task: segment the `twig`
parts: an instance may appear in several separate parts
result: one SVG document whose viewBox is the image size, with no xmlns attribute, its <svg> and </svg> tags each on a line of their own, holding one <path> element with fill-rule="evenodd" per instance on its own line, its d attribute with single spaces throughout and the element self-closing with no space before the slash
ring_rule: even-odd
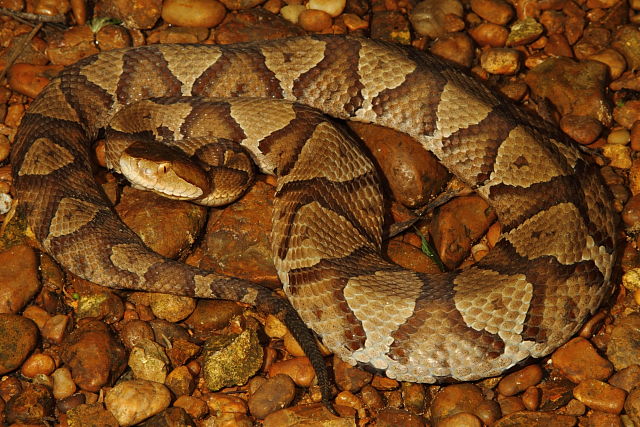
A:
<svg viewBox="0 0 640 427">
<path fill-rule="evenodd" d="M 23 38 L 20 42 L 18 46 L 12 51 L 11 55 L 7 59 L 5 67 L 0 74 L 0 82 L 6 75 L 8 70 L 13 64 L 18 57 L 24 50 L 28 44 L 42 27 L 44 23 L 39 23 L 28 33 L 27 37 Z"/>
<path fill-rule="evenodd" d="M 0 8 L 0 14 L 6 15 L 23 20 L 28 21 L 32 26 L 34 22 L 37 23 L 65 23 L 65 15 L 46 15 L 36 14 L 24 12 L 20 12 L 5 8 Z"/>
</svg>

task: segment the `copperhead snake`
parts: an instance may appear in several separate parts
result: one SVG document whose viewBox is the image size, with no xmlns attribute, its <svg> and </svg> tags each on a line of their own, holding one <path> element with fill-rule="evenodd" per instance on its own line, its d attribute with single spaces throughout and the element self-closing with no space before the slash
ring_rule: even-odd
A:
<svg viewBox="0 0 640 427">
<path fill-rule="evenodd" d="M 15 189 L 38 241 L 63 267 L 81 277 L 104 286 L 242 301 L 286 313 L 270 294 L 256 285 L 193 268 L 153 253 L 119 220 L 93 178 L 90 159 L 91 143 L 122 106 L 151 97 L 250 97 L 281 98 L 309 106 L 336 118 L 376 123 L 409 134 L 493 206 L 502 225 L 502 236 L 490 253 L 469 269 L 427 276 L 387 262 L 381 255 L 382 199 L 375 170 L 365 155 L 327 119 L 318 119 L 315 110 L 293 103 L 276 103 L 273 123 L 258 123 L 247 113 L 252 103 L 232 101 L 220 105 L 221 118 L 256 158 L 266 159 L 264 170 L 279 175 L 272 236 L 275 264 L 289 300 L 306 324 L 343 360 L 373 367 L 398 380 L 429 383 L 445 378 L 470 380 L 497 375 L 525 359 L 546 355 L 570 338 L 610 291 L 615 239 L 614 217 L 609 194 L 595 165 L 554 127 L 517 107 L 456 67 L 419 51 L 374 40 L 326 36 L 305 37 L 230 46 L 161 45 L 102 52 L 65 69 L 35 99 L 23 119 L 15 139 L 12 160 Z M 178 127 L 187 132 L 202 124 L 190 119 L 191 104 L 182 104 Z M 298 131 L 298 123 L 317 119 L 309 131 Z M 285 320 L 295 323 L 290 312 Z"/>
</svg>

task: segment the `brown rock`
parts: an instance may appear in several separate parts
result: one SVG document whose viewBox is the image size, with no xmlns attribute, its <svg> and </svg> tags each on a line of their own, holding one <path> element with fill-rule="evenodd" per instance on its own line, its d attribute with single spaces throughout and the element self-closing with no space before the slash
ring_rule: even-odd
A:
<svg viewBox="0 0 640 427">
<path fill-rule="evenodd" d="M 315 372 L 311 363 L 307 357 L 294 357 L 294 358 L 274 363 L 269 370 L 269 376 L 273 377 L 279 374 L 285 374 L 292 378 L 296 385 L 303 387 L 309 387 L 312 383 L 315 376 Z"/>
<path fill-rule="evenodd" d="M 463 5 L 457 0 L 441 0 L 439 1 L 423 1 L 417 4 L 410 13 L 410 20 L 416 32 L 434 39 L 444 35 L 449 32 L 448 21 L 453 17 L 459 18 L 463 16 Z"/>
<path fill-rule="evenodd" d="M 103 403 L 96 403 L 92 404 L 80 404 L 67 412 L 67 422 L 69 426 L 89 426 L 94 424 L 98 419 L 101 427 L 119 427 L 120 425 L 111 412 L 104 408 Z"/>
<path fill-rule="evenodd" d="M 220 0 L 227 8 L 231 10 L 235 10 L 250 9 L 264 2 L 264 0 Z"/>
<path fill-rule="evenodd" d="M 224 5 L 216 0 L 166 0 L 162 6 L 162 11 L 161 15 L 165 22 L 174 25 L 184 27 L 204 27 L 208 28 L 217 26 L 224 19 L 226 12 Z M 242 1 L 228 1 L 222 1 L 226 4 L 231 4 L 235 6 L 241 6 Z"/>
<path fill-rule="evenodd" d="M 640 66 L 640 30 L 635 25 L 626 25 L 617 29 L 611 46 L 621 53 L 625 57 L 629 70 L 637 70 Z"/>
<path fill-rule="evenodd" d="M 454 268 L 468 255 L 472 242 L 481 237 L 495 219 L 495 213 L 483 199 L 474 195 L 455 198 L 438 209 L 433 221 L 431 232 L 435 248 L 440 256 L 443 263 L 450 269 Z"/>
<path fill-rule="evenodd" d="M 48 83 L 54 77 L 62 70 L 63 66 L 59 65 L 35 65 L 23 63 L 15 63 L 10 69 L 8 74 L 9 78 L 9 84 L 12 90 L 33 98 L 35 98 Z"/>
<path fill-rule="evenodd" d="M 609 377 L 613 372 L 613 366 L 609 361 L 601 357 L 589 341 L 581 337 L 576 337 L 555 351 L 552 356 L 553 366 L 569 379 L 577 384 L 587 379 L 599 379 L 603 380 Z"/>
<path fill-rule="evenodd" d="M 634 388 L 640 383 L 640 365 L 631 365 L 615 373 L 607 382 L 611 385 L 622 389 L 629 393 Z"/>
<path fill-rule="evenodd" d="M 222 393 L 211 393 L 204 396 L 207 403 L 210 413 L 217 413 L 221 412 L 226 413 L 235 413 L 246 414 L 248 410 L 247 403 L 242 399 L 238 397 Z"/>
<path fill-rule="evenodd" d="M 537 410 L 540 404 L 541 392 L 539 388 L 533 386 L 529 386 L 524 392 L 521 397 L 524 405 L 526 409 L 532 411 Z"/>
<path fill-rule="evenodd" d="M 108 328 L 104 323 L 97 321 L 89 321 L 70 334 L 63 343 L 61 358 L 70 368 L 75 382 L 82 389 L 87 391 L 96 392 L 103 386 L 109 384 L 121 374 L 126 367 L 126 352 L 122 344 L 113 338 Z"/>
<path fill-rule="evenodd" d="M 194 419 L 200 419 L 207 415 L 208 411 L 208 406 L 203 400 L 196 397 L 190 396 L 181 396 L 177 398 L 173 404 L 173 406 L 182 408 Z"/>
<path fill-rule="evenodd" d="M 273 192 L 273 187 L 258 181 L 241 200 L 220 211 L 212 212 L 207 225 L 207 230 L 203 242 L 205 253 L 199 267 L 209 270 L 273 287 L 280 285 L 272 259 L 271 244 L 268 237 L 271 229 L 271 219 Z"/>
<path fill-rule="evenodd" d="M 448 172 L 437 160 L 434 156 L 426 151 L 414 140 L 401 133 L 378 126 L 358 123 L 349 123 L 350 127 L 354 130 L 363 141 L 376 160 L 387 180 L 395 200 L 408 207 L 417 207 L 423 205 L 442 190 L 449 176 Z"/>
<path fill-rule="evenodd" d="M 141 424 L 142 427 L 195 427 L 196 425 L 188 414 L 184 409 L 176 407 L 170 407 L 151 417 Z"/>
<path fill-rule="evenodd" d="M 579 400 L 590 408 L 604 412 L 618 414 L 622 411 L 625 402 L 626 392 L 619 388 L 610 385 L 601 381 L 592 379 L 587 379 L 579 384 L 573 391 L 575 398 Z"/>
<path fill-rule="evenodd" d="M 50 42 L 46 52 L 49 58 L 53 64 L 66 66 L 74 63 L 84 58 L 99 52 L 94 42 L 94 34 L 88 25 L 71 27 L 59 36 L 55 38 Z"/>
<path fill-rule="evenodd" d="M 416 414 L 422 414 L 425 409 L 425 398 L 426 400 L 425 390 L 423 385 L 418 383 L 413 383 L 403 382 L 401 386 L 401 390 L 405 409 Z"/>
<path fill-rule="evenodd" d="M 592 143 L 600 136 L 603 127 L 601 123 L 593 117 L 588 116 L 566 115 L 568 116 L 563 116 L 560 122 L 560 126 L 563 131 L 577 142 L 586 145 Z"/>
<path fill-rule="evenodd" d="M 484 22 L 468 31 L 469 33 L 476 43 L 482 47 L 486 46 L 495 47 L 504 47 L 509 34 L 508 30 L 504 27 L 496 24 Z"/>
<path fill-rule="evenodd" d="M 629 394 L 625 402 L 624 407 L 625 412 L 633 422 L 635 424 L 640 423 L 640 387 L 635 387 Z"/>
<path fill-rule="evenodd" d="M 511 6 L 507 3 L 501 0 L 471 0 L 471 9 L 482 18 L 494 24 L 503 25 L 507 24 L 513 16 L 514 12 Z"/>
<path fill-rule="evenodd" d="M 177 396 L 190 395 L 194 391 L 196 384 L 195 379 L 189 370 L 186 366 L 179 366 L 168 374 L 165 380 L 165 385 Z"/>
<path fill-rule="evenodd" d="M 539 365 L 534 364 L 507 375 L 499 382 L 498 389 L 499 393 L 505 396 L 511 396 L 519 393 L 525 390 L 531 386 L 535 386 L 542 380 L 543 372 Z"/>
<path fill-rule="evenodd" d="M 444 418 L 438 423 L 438 427 L 480 427 L 483 425 L 481 420 L 473 414 L 463 412 Z"/>
<path fill-rule="evenodd" d="M 588 413 L 586 417 L 587 425 L 594 427 L 623 427 L 623 423 L 621 419 L 618 415 L 593 410 Z"/>
<path fill-rule="evenodd" d="M 545 53 L 551 56 L 560 56 L 573 57 L 573 51 L 566 38 L 563 34 L 553 34 L 548 37 L 548 40 L 544 48 Z"/>
<path fill-rule="evenodd" d="M 500 406 L 502 415 L 504 416 L 516 412 L 525 410 L 526 408 L 521 398 L 517 396 L 509 396 L 498 399 L 498 402 Z"/>
<path fill-rule="evenodd" d="M 195 356 L 200 350 L 199 346 L 188 341 L 183 339 L 177 339 L 172 342 L 172 347 L 166 350 L 167 355 L 171 361 L 173 366 L 179 366 L 186 363 L 189 359 Z"/>
<path fill-rule="evenodd" d="M 194 204 L 175 200 L 170 200 L 151 192 L 137 190 L 126 186 L 121 196 L 120 202 L 115 209 L 126 225 L 136 232 L 148 246 L 156 252 L 170 258 L 175 257 L 191 246 L 198 235 L 205 221 L 207 212 L 205 208 Z"/>
<path fill-rule="evenodd" d="M 430 51 L 434 54 L 454 62 L 464 67 L 469 67 L 472 65 L 474 56 L 474 48 L 472 39 L 464 33 L 460 32 L 461 33 L 450 33 L 437 39 L 431 46 Z"/>
<path fill-rule="evenodd" d="M 613 115 L 615 121 L 627 129 L 631 129 L 635 122 L 640 121 L 640 100 L 630 100 L 625 102 L 621 105 L 618 105 L 614 108 Z"/>
<path fill-rule="evenodd" d="M 50 375 L 54 371 L 56 367 L 55 362 L 52 357 L 47 354 L 38 353 L 40 354 L 34 354 L 27 358 L 23 364 L 21 368 L 21 374 L 28 378 L 33 378 L 37 375 Z"/>
<path fill-rule="evenodd" d="M 331 15 L 321 10 L 311 9 L 306 9 L 301 12 L 298 19 L 298 23 L 304 30 L 314 32 L 320 32 L 328 28 L 332 25 L 332 20 Z"/>
<path fill-rule="evenodd" d="M 125 27 L 133 29 L 148 29 L 153 27 L 161 16 L 162 0 L 100 0 L 96 6 L 94 13 L 97 16 L 106 16 L 116 18 L 122 20 Z"/>
<path fill-rule="evenodd" d="M 133 348 L 141 339 L 154 340 L 154 335 L 153 330 L 148 322 L 136 319 L 132 319 L 124 323 L 119 334 L 124 345 L 129 349 Z"/>
<path fill-rule="evenodd" d="M 354 424 L 354 418 L 341 418 L 334 415 L 323 405 L 321 403 L 308 405 L 300 405 L 280 410 L 268 415 L 263 422 L 263 427 L 289 427 L 307 425 L 325 425 L 333 427 L 352 427 Z"/>
<path fill-rule="evenodd" d="M 334 378 L 336 383 L 340 390 L 346 390 L 354 393 L 359 391 L 363 387 L 371 382 L 373 375 L 370 373 L 356 367 L 353 367 L 336 356 L 334 356 L 333 361 Z"/>
<path fill-rule="evenodd" d="M 419 248 L 403 241 L 401 236 L 397 236 L 386 242 L 386 256 L 394 263 L 413 271 L 431 274 L 439 273 L 440 269 L 433 259 L 428 256 Z"/>
<path fill-rule="evenodd" d="M 184 322 L 191 328 L 200 331 L 210 331 L 219 330 L 227 326 L 233 318 L 243 313 L 243 308 L 235 302 L 220 300 L 207 300 L 201 299 L 197 301 L 196 308 Z"/>
<path fill-rule="evenodd" d="M 393 390 L 397 389 L 400 385 L 400 384 L 397 380 L 378 375 L 374 375 L 373 379 L 371 384 L 375 389 L 384 391 Z"/>
<path fill-rule="evenodd" d="M 554 413 L 521 411 L 510 414 L 502 418 L 495 423 L 493 427 L 531 426 L 560 427 L 574 427 L 576 424 L 576 417 L 565 415 L 559 415 Z"/>
<path fill-rule="evenodd" d="M 374 411 L 377 411 L 383 408 L 385 403 L 381 394 L 374 388 L 370 385 L 365 385 L 360 392 L 360 396 L 364 404 L 370 409 Z"/>
<path fill-rule="evenodd" d="M 268 12 L 260 8 L 255 8 L 229 15 L 225 21 L 216 28 L 215 33 L 215 38 L 219 44 L 225 44 L 258 40 L 290 37 L 304 34 L 304 30 L 281 17 Z"/>
<path fill-rule="evenodd" d="M 461 383 L 444 387 L 435 397 L 431 406 L 431 414 L 436 423 L 441 419 L 445 418 L 458 413 L 464 412 L 473 413 L 480 403 L 485 400 L 480 389 L 475 385 L 468 383 Z"/>
<path fill-rule="evenodd" d="M 18 245 L 0 253 L 0 282 L 2 285 L 0 288 L 0 313 L 16 313 L 24 308 L 25 306 L 36 294 L 40 290 L 41 286 L 38 276 L 38 271 L 35 252 L 29 247 L 25 245 Z"/>
<path fill-rule="evenodd" d="M 36 346 L 38 338 L 38 329 L 35 323 L 31 320 L 19 315 L 11 314 L 0 314 L 0 336 L 3 338 L 0 341 L 0 374 L 4 374 L 12 371 L 18 368 Z"/>
<path fill-rule="evenodd" d="M 499 48 L 489 48 L 484 50 L 480 58 L 481 65 L 483 69 L 492 74 L 507 75 L 511 75 L 516 73 L 520 66 L 520 53 L 517 49 Z"/>
<path fill-rule="evenodd" d="M 105 400 L 105 404 L 107 408 L 114 416 L 122 426 L 130 426 L 138 423 L 162 411 L 167 408 L 171 400 L 171 396 L 169 390 L 163 385 L 152 381 L 138 380 L 121 381 L 106 393 Z"/>
<path fill-rule="evenodd" d="M 580 116 L 589 116 L 598 120 L 606 126 L 611 123 L 611 113 L 608 101 L 604 95 L 608 71 L 606 66 L 600 62 L 590 61 L 576 62 L 568 58 L 550 58 L 527 73 L 525 80 L 535 95 L 542 98 L 546 98 L 564 115 L 572 114 Z"/>
<path fill-rule="evenodd" d="M 9 423 L 40 423 L 42 419 L 51 417 L 53 415 L 54 401 L 49 390 L 46 386 L 38 384 L 30 384 L 20 393 L 12 397 L 6 404 L 5 413 L 6 411 L 6 421 Z"/>
<path fill-rule="evenodd" d="M 640 315 L 636 314 L 632 314 L 621 319 L 613 328 L 606 353 L 608 358 L 616 369 L 620 370 L 633 365 L 637 364 L 640 357 L 640 348 L 638 345 L 640 338 Z"/>
<path fill-rule="evenodd" d="M 397 426 L 416 427 L 422 427 L 427 425 L 424 418 L 404 410 L 392 408 L 387 408 L 380 411 L 377 417 L 376 426 L 381 427 L 393 427 Z"/>
<path fill-rule="evenodd" d="M 370 25 L 371 30 L 370 33 L 371 38 L 384 40 L 400 44 L 409 44 L 411 40 L 410 23 L 406 16 L 399 11 L 393 10 L 389 11 L 376 11 L 371 18 Z"/>
<path fill-rule="evenodd" d="M 574 387 L 574 383 L 563 377 L 559 376 L 555 376 L 542 382 L 538 387 L 543 392 L 540 401 L 540 411 L 552 411 L 563 407 L 571 401 L 573 396 L 572 391 Z"/>
<path fill-rule="evenodd" d="M 96 42 L 102 51 L 128 47 L 132 46 L 132 39 L 127 29 L 118 25 L 106 25 L 99 30 L 96 34 Z"/>
<path fill-rule="evenodd" d="M 272 377 L 267 380 L 256 390 L 251 395 L 248 402 L 249 412 L 258 419 L 263 419 L 270 414 L 276 411 L 286 407 L 290 404 L 295 396 L 295 385 L 292 379 L 287 375 L 278 374 Z"/>
</svg>

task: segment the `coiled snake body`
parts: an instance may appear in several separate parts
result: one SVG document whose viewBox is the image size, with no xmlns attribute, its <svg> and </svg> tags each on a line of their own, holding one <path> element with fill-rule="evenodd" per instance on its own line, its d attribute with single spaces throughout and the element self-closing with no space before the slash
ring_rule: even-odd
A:
<svg viewBox="0 0 640 427">
<path fill-rule="evenodd" d="M 526 358 L 544 356 L 567 340 L 596 309 L 611 288 L 610 279 L 614 258 L 614 221 L 608 193 L 596 167 L 555 129 L 504 100 L 460 70 L 416 50 L 365 39 L 317 36 L 233 46 L 185 46 L 163 45 L 104 52 L 65 69 L 32 104 L 19 129 L 12 155 L 15 186 L 38 241 L 60 264 L 77 275 L 105 286 L 236 300 L 260 305 L 266 293 L 257 286 L 196 269 L 154 254 L 116 216 L 91 174 L 90 143 L 120 107 L 144 98 L 181 96 L 283 98 L 304 104 L 337 118 L 377 123 L 409 134 L 493 206 L 502 225 L 503 234 L 488 256 L 467 270 L 429 276 L 405 270 L 381 258 L 382 201 L 375 169 L 347 136 L 342 136 L 331 123 L 319 118 L 309 131 L 296 131 L 296 122 L 315 120 L 314 110 L 288 103 L 277 104 L 274 122 L 268 125 L 247 119 L 251 102 L 221 103 L 220 113 L 255 157 L 279 176 L 272 237 L 275 263 L 289 299 L 307 325 L 321 336 L 325 344 L 346 362 L 368 364 L 399 380 L 431 383 L 443 377 L 469 380 L 496 375 Z M 191 106 L 179 118 L 178 128 L 189 132 Z"/>
</svg>

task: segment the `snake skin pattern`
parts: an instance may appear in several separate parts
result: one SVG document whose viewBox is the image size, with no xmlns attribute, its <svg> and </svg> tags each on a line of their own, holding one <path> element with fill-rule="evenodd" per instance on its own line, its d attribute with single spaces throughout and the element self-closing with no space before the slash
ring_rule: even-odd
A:
<svg viewBox="0 0 640 427">
<path fill-rule="evenodd" d="M 256 156 L 267 160 L 263 169 L 279 175 L 272 236 L 275 262 L 287 296 L 306 324 L 321 336 L 325 344 L 345 361 L 372 366 L 399 380 L 430 383 L 443 378 L 471 380 L 498 374 L 526 358 L 546 355 L 570 338 L 610 292 L 616 230 L 608 192 L 596 168 L 583 153 L 547 123 L 510 103 L 459 69 L 422 52 L 377 41 L 345 37 L 317 36 L 231 46 L 159 45 L 100 53 L 65 69 L 32 104 L 17 133 L 12 157 L 15 187 L 38 241 L 62 266 L 81 277 L 106 286 L 236 300 L 260 305 L 265 292 L 257 286 L 190 267 L 152 253 L 116 216 L 92 176 L 90 158 L 91 142 L 122 106 L 151 97 L 258 97 L 291 99 L 337 118 L 375 123 L 409 134 L 493 206 L 502 225 L 502 237 L 487 256 L 467 270 L 431 275 L 410 272 L 386 261 L 381 255 L 382 200 L 375 169 L 349 138 L 308 108 L 289 103 L 276 104 L 273 122 L 267 123 L 250 114 L 253 102 L 230 102 L 217 107 L 232 134 Z M 204 125 L 192 105 L 178 103 L 180 125 L 185 132 Z M 298 124 L 309 120 L 317 120 L 310 128 Z"/>
</svg>

